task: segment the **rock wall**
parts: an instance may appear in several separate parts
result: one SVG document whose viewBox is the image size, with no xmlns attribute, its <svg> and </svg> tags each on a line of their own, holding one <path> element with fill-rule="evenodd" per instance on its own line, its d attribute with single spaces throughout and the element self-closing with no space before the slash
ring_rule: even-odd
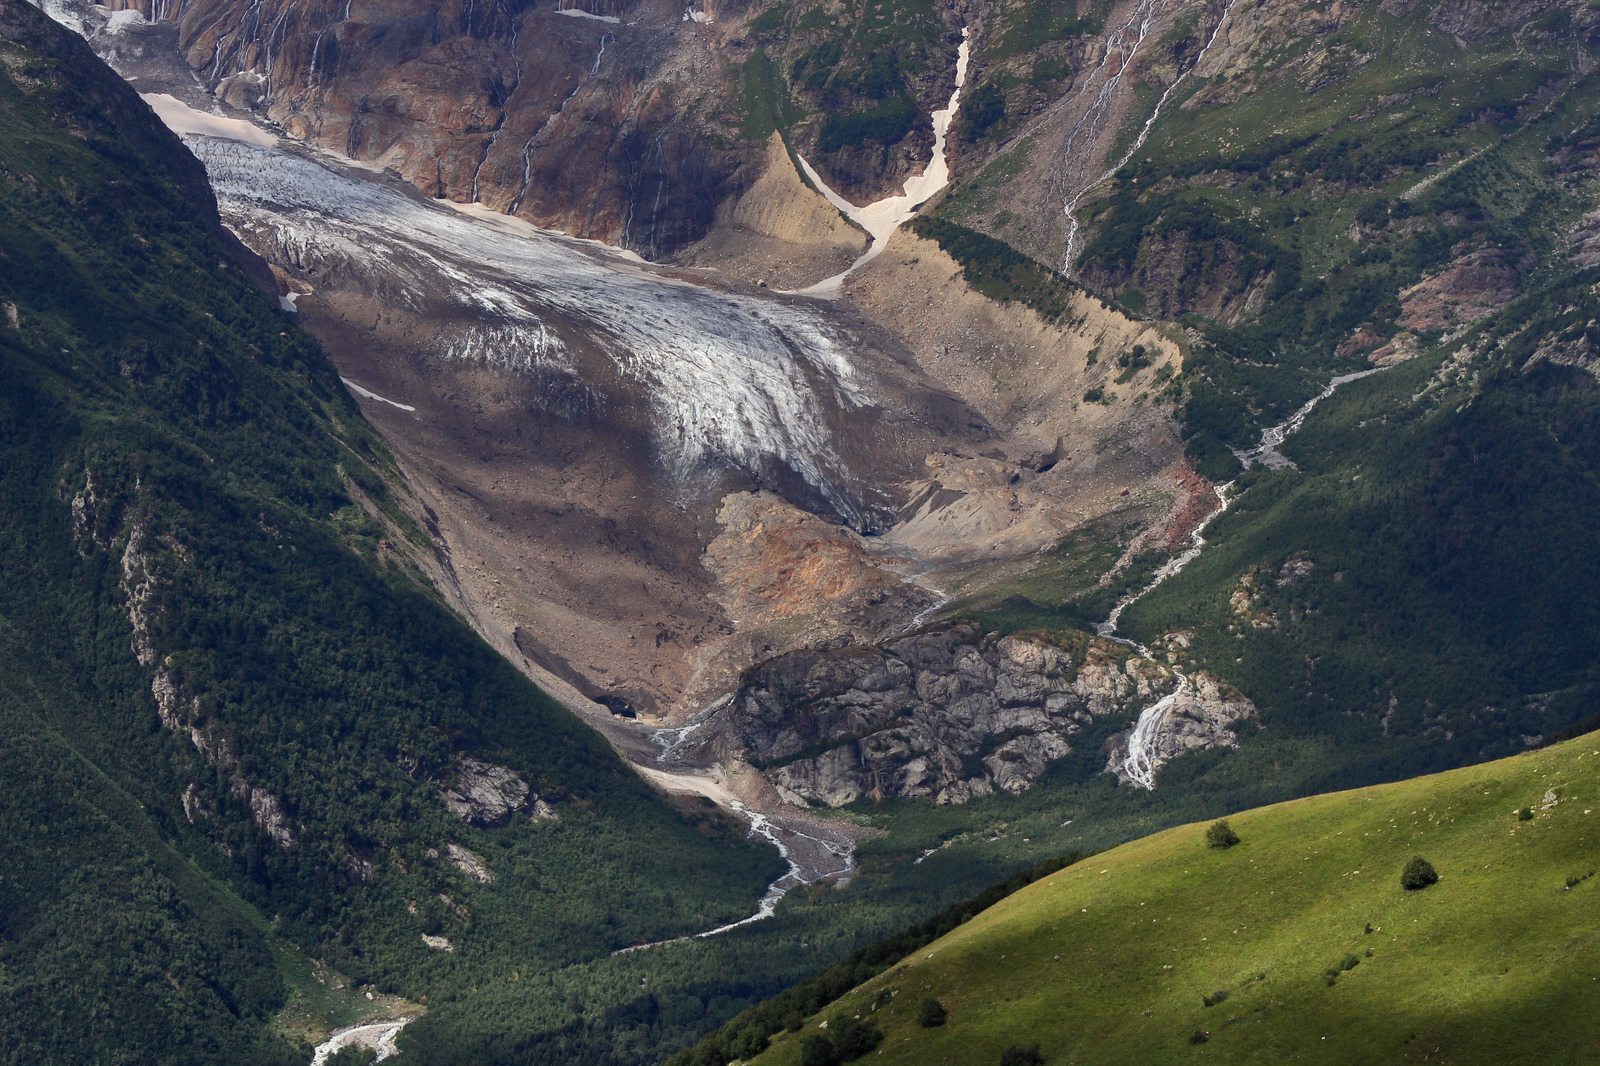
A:
<svg viewBox="0 0 1600 1066">
<path fill-rule="evenodd" d="M 1038 634 L 993 638 L 966 621 L 899 638 L 876 647 L 854 646 L 827 651 L 805 650 L 776 657 L 750 670 L 725 713 L 728 733 L 791 801 L 839 806 L 859 798 L 928 797 L 939 803 L 958 803 L 999 790 L 1015 793 L 1028 789 L 1050 762 L 1071 751 L 1070 739 L 1098 718 L 1126 713 L 1170 687 L 1171 671 L 1149 660 L 1128 657 L 1122 646 L 1086 637 L 1076 646 Z"/>
</svg>

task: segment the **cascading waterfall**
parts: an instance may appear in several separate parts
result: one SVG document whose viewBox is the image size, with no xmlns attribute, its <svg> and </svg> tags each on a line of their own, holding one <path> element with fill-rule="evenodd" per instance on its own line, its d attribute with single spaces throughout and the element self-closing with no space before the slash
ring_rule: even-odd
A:
<svg viewBox="0 0 1600 1066">
<path fill-rule="evenodd" d="M 494 145 L 508 118 L 509 106 L 520 87 L 522 76 L 522 71 L 518 46 L 520 23 L 513 15 L 510 49 L 514 64 L 514 83 L 501 108 L 501 121 L 492 133 L 485 147 L 483 156 L 474 171 L 471 192 L 471 203 L 479 203 L 479 176 L 493 149 Z"/>
<path fill-rule="evenodd" d="M 1148 585 L 1126 596 L 1116 604 L 1106 621 L 1096 626 L 1096 634 L 1131 646 L 1146 658 L 1150 655 L 1148 647 L 1115 634 L 1123 611 L 1180 571 L 1199 556 L 1205 545 L 1204 532 L 1214 519 L 1226 511 L 1230 502 L 1227 493 L 1231 482 L 1217 487 L 1219 506 L 1191 533 L 1191 547 L 1159 568 Z M 1122 769 L 1135 784 L 1150 790 L 1154 789 L 1154 760 L 1152 747 L 1166 714 L 1189 685 L 1186 675 L 1175 671 L 1179 683 L 1172 692 L 1142 713 L 1127 741 L 1127 752 Z M 1379 373 L 1383 367 L 1333 378 L 1327 386 L 1298 409 L 1285 421 L 1262 431 L 1260 446 L 1249 452 L 1234 452 L 1247 469 L 1255 461 L 1269 466 L 1287 465 L 1289 461 L 1276 450 L 1287 438 L 1299 429 L 1313 408 L 1343 385 Z"/>
<path fill-rule="evenodd" d="M 525 199 L 531 182 L 532 150 L 535 144 L 553 125 L 564 112 L 567 106 L 589 80 L 599 73 L 607 45 L 614 42 L 616 37 L 606 32 L 600 39 L 599 48 L 593 61 L 587 78 L 580 78 L 574 83 L 573 87 L 536 133 L 526 143 L 523 154 L 524 172 L 519 192 L 507 209 L 507 213 L 514 215 Z"/>
</svg>

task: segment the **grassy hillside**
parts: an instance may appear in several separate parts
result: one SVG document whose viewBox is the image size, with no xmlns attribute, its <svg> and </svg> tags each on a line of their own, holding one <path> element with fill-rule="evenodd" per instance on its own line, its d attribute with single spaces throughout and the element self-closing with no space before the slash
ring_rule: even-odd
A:
<svg viewBox="0 0 1600 1066">
<path fill-rule="evenodd" d="M 1594 920 L 1600 863 L 1600 738 L 1590 735 L 1554 747 L 1464 770 L 1248 811 L 1228 819 L 1242 842 L 1227 850 L 1207 847 L 1203 823 L 1181 827 L 1101 853 L 1019 891 L 783 1034 L 753 1063 L 799 1064 L 804 1042 L 860 1015 L 885 1037 L 864 1062 L 917 1064 L 996 1064 L 1011 1046 L 1037 1044 L 1045 1062 L 1098 1064 L 1209 1061 L 1236 1063 L 1550 1063 L 1587 1061 L 1600 1034 L 1600 1020 L 1590 1011 L 1600 967 Z M 1401 869 L 1419 853 L 1437 868 L 1439 883 L 1415 892 L 1401 889 Z M 918 1020 L 929 997 L 949 1011 L 945 1025 L 926 1029 Z"/>
</svg>

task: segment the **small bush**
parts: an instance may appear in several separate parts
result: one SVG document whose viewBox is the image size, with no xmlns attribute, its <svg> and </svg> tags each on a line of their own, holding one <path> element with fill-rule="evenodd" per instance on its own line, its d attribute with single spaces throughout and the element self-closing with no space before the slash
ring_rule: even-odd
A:
<svg viewBox="0 0 1600 1066">
<path fill-rule="evenodd" d="M 1337 971 L 1330 971 L 1325 974 L 1325 982 L 1329 987 L 1333 986 L 1337 983 L 1338 977 Z"/>
<path fill-rule="evenodd" d="M 838 1066 L 841 1060 L 833 1043 L 826 1035 L 813 1035 L 805 1038 L 801 1043 L 800 1066 Z"/>
<path fill-rule="evenodd" d="M 325 1060 L 328 1066 L 366 1066 L 376 1061 L 377 1055 L 376 1051 L 366 1046 L 351 1044 L 340 1049 Z"/>
<path fill-rule="evenodd" d="M 1000 1055 L 1000 1066 L 1043 1066 L 1045 1061 L 1040 1052 L 1039 1044 L 1034 1044 L 1029 1046 L 1013 1045 L 1009 1047 Z"/>
<path fill-rule="evenodd" d="M 1533 813 L 1531 807 L 1523 807 L 1517 811 L 1517 817 L 1519 821 L 1528 821 L 1533 819 Z"/>
<path fill-rule="evenodd" d="M 1208 846 L 1212 848 L 1223 849 L 1230 848 L 1240 843 L 1241 839 L 1231 828 L 1227 820 L 1223 819 L 1212 824 L 1206 831 L 1205 839 Z"/>
<path fill-rule="evenodd" d="M 1401 878 L 1402 887 L 1408 891 L 1419 890 L 1439 882 L 1439 876 L 1431 863 L 1423 857 L 1419 855 L 1414 857 L 1405 865 Z"/>
<path fill-rule="evenodd" d="M 1355 954 L 1348 954 L 1341 960 L 1340 969 L 1347 972 L 1352 970 L 1360 964 L 1360 960 Z"/>
<path fill-rule="evenodd" d="M 934 998 L 927 998 L 922 1001 L 919 1016 L 919 1024 L 926 1029 L 941 1026 L 946 1023 L 948 1016 L 947 1010 L 939 1000 Z"/>
<path fill-rule="evenodd" d="M 1196 1031 L 1190 1036 L 1189 1041 L 1190 1045 L 1199 1045 L 1205 1043 L 1209 1040 L 1210 1036 L 1208 1031 L 1201 1029 Z"/>
<path fill-rule="evenodd" d="M 850 1062 L 865 1055 L 876 1047 L 883 1039 L 883 1033 L 870 1021 L 859 1021 L 844 1015 L 836 1015 L 830 1024 L 831 1038 L 840 1062 Z"/>
<path fill-rule="evenodd" d="M 1210 1007 L 1220 1003 L 1227 999 L 1229 994 L 1227 990 L 1223 989 L 1219 989 L 1208 995 L 1203 995 L 1203 1002 L 1206 1007 Z"/>
</svg>

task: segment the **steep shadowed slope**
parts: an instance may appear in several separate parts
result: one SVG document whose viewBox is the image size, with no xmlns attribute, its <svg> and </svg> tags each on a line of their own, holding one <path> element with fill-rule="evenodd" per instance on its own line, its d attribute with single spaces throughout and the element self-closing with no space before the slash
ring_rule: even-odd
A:
<svg viewBox="0 0 1600 1066">
<path fill-rule="evenodd" d="M 320 352 L 246 277 L 226 245 L 200 165 L 85 45 L 24 3 L 0 3 L 0 321 L 3 568 L 0 596 L 6 870 L 0 878 L 0 1037 L 8 1061 L 279 1061 L 295 1048 L 267 1031 L 284 993 L 268 943 L 285 937 L 386 990 L 444 999 L 495 971 L 555 966 L 746 915 L 777 859 L 714 820 L 680 814 L 629 773 L 602 740 L 546 698 L 451 614 L 407 559 L 433 546 L 410 516 L 392 466 Z"/>
</svg>

